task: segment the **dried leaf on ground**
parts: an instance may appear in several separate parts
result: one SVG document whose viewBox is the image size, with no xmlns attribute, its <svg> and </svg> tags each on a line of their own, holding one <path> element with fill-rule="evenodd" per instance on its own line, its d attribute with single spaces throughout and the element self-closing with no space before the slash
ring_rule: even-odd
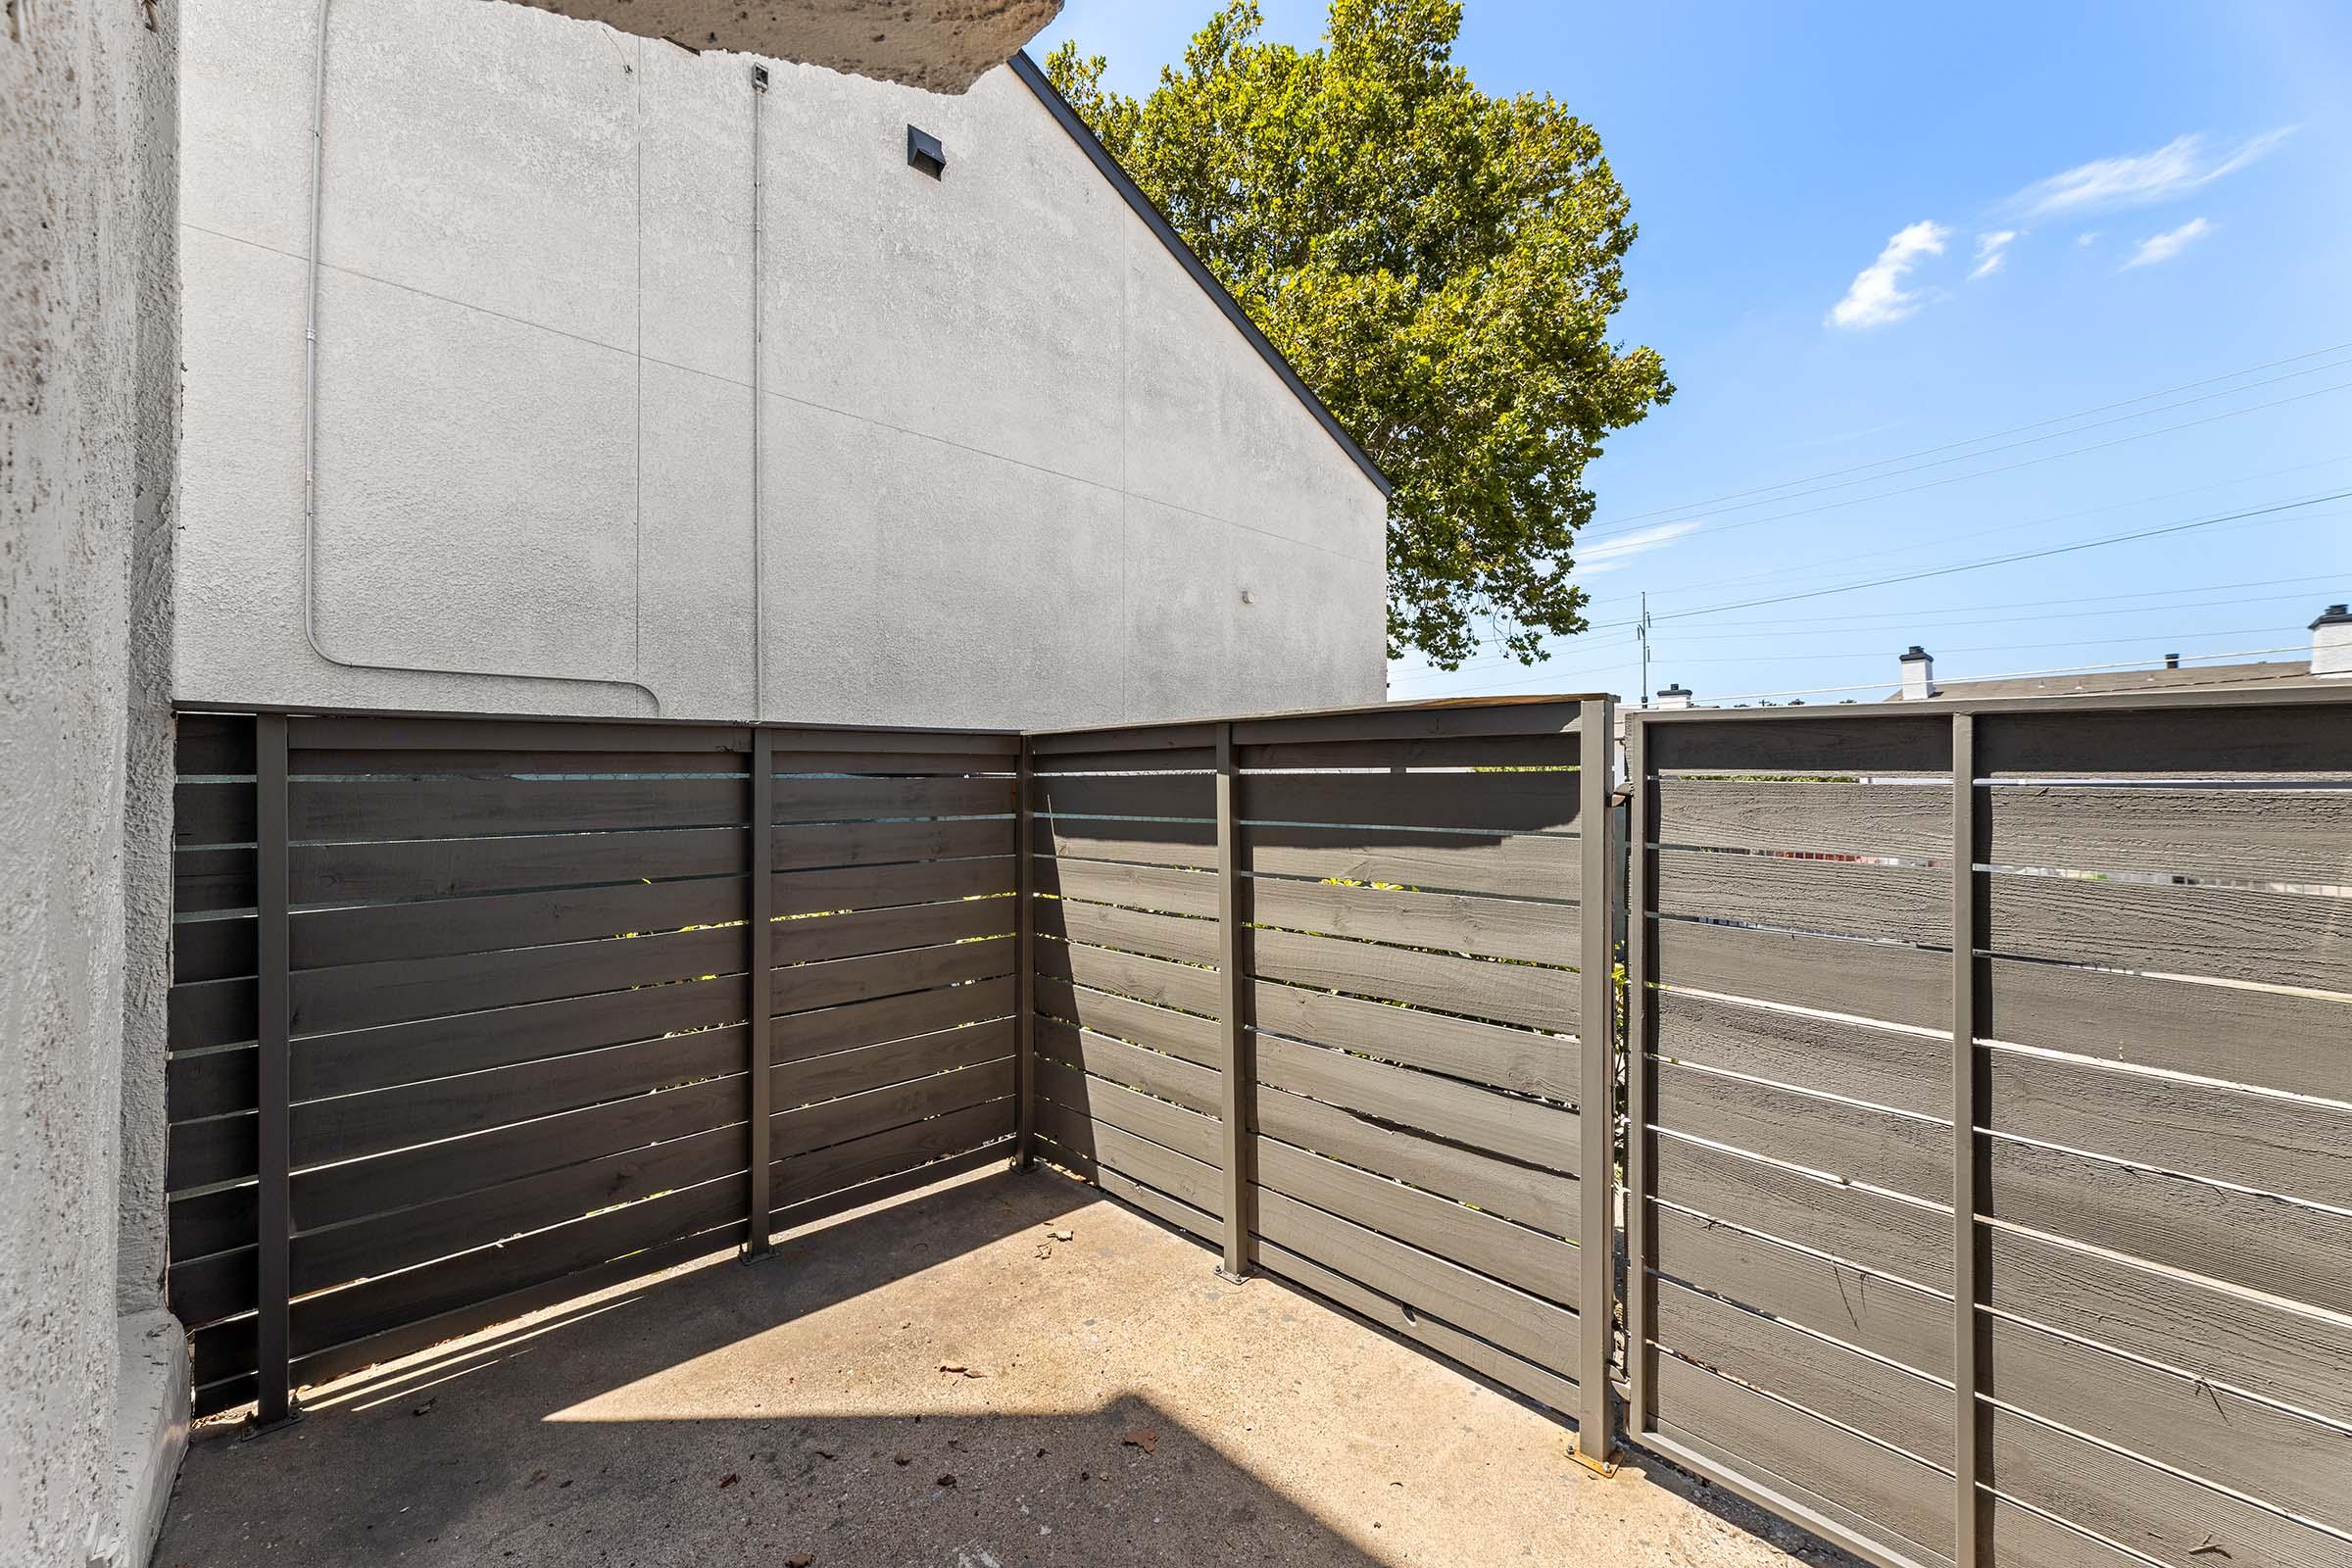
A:
<svg viewBox="0 0 2352 1568">
<path fill-rule="evenodd" d="M 1155 1452 L 1158 1440 L 1156 1430 L 1150 1428 L 1136 1428 L 1125 1433 L 1121 1440 L 1123 1446 L 1136 1447 L 1148 1454 Z"/>
<path fill-rule="evenodd" d="M 718 1482 L 718 1490 L 724 1490 L 738 1484 L 740 1477 L 735 1473 L 729 1473 Z"/>
</svg>

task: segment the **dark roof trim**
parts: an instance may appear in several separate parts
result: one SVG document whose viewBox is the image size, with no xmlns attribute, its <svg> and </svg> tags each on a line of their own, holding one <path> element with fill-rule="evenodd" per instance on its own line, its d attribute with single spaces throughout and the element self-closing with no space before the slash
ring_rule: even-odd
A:
<svg viewBox="0 0 2352 1568">
<path fill-rule="evenodd" d="M 1385 497 L 1393 493 L 1393 483 L 1354 441 L 1288 362 L 1172 227 L 1167 219 L 1115 161 L 1024 48 L 1008 61 L 1013 72 L 1069 134 L 1130 207 Z"/>
</svg>

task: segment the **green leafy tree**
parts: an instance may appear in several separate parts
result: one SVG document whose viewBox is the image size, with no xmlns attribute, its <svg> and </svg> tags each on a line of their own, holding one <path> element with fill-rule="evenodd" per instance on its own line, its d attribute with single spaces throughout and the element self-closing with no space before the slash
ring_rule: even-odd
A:
<svg viewBox="0 0 2352 1568">
<path fill-rule="evenodd" d="M 1573 541 L 1593 509 L 1582 472 L 1608 433 L 1638 421 L 1673 392 L 1656 352 L 1610 341 L 1609 320 L 1624 299 L 1622 261 L 1637 231 L 1595 133 L 1546 95 L 1486 96 L 1450 59 L 1463 9 L 1455 0 L 1333 0 L 1323 48 L 1309 52 L 1263 41 L 1256 0 L 1229 0 L 1141 101 L 1102 88 L 1105 60 L 1065 43 L 1045 64 L 1054 85 L 1396 485 L 1389 515 L 1389 644 L 1452 667 L 1492 636 L 1526 662 L 1541 658 L 1543 637 L 1584 630 L 1587 593 L 1573 578 Z"/>
</svg>

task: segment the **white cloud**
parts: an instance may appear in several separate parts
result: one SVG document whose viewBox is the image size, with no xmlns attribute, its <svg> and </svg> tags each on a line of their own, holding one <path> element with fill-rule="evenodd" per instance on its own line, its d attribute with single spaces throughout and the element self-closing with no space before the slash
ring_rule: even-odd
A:
<svg viewBox="0 0 2352 1568">
<path fill-rule="evenodd" d="M 2099 230 L 2090 230 L 2080 234 L 2075 242 L 2080 247 L 2087 247 L 2095 243 L 2099 236 Z"/>
<path fill-rule="evenodd" d="M 1902 280 L 1922 258 L 1942 255 L 1951 230 L 1931 220 L 1920 220 L 1892 235 L 1875 261 L 1856 275 L 1843 297 L 1828 312 L 1827 324 L 1851 329 L 1888 324 L 1906 318 L 1918 308 L 1923 296 L 1901 289 Z"/>
<path fill-rule="evenodd" d="M 1694 519 L 1651 526 L 1588 545 L 1580 544 L 1575 552 L 1578 570 L 1585 575 L 1621 568 L 1633 557 L 1666 546 L 1699 529 L 1702 524 Z"/>
<path fill-rule="evenodd" d="M 2109 211 L 2174 200 L 2246 167 L 2284 140 L 2296 128 L 2292 125 L 2268 131 L 2227 150 L 2209 149 L 2203 133 L 2183 134 L 2162 147 L 2146 153 L 2092 160 L 2027 187 L 2010 200 L 2009 209 L 2029 217 L 2070 212 Z"/>
<path fill-rule="evenodd" d="M 2127 270 L 2165 262 L 2180 254 L 2185 247 L 2209 233 L 2214 225 L 2200 216 L 2176 228 L 2156 234 L 2144 240 L 2121 270 Z"/>
<path fill-rule="evenodd" d="M 1999 270 L 2003 264 L 2008 247 L 2022 235 L 2018 229 L 2004 229 L 1979 234 L 1976 246 L 1976 265 L 1967 276 L 1971 281 L 1983 278 Z"/>
</svg>

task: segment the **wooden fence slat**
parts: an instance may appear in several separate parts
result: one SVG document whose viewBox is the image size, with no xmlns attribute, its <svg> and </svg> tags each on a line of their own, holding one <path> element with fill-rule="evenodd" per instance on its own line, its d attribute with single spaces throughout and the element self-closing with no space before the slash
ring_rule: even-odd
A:
<svg viewBox="0 0 2352 1568">
<path fill-rule="evenodd" d="M 1697 1293 L 1670 1280 L 1658 1281 L 1656 1343 L 1690 1361 L 1757 1388 L 1941 1470 L 1953 1447 L 1954 1407 L 1949 1387 L 1764 1316 Z"/>
<path fill-rule="evenodd" d="M 1930 869 L 1823 859 L 1668 849 L 1655 851 L 1658 911 L 1664 915 L 1731 921 L 1822 934 L 1936 946 L 1948 944 L 1950 929 L 1949 873 Z"/>
<path fill-rule="evenodd" d="M 1941 1114 L 1949 1103 L 1950 1046 L 1947 1039 L 1811 1014 L 1766 1008 L 1685 992 L 1659 991 L 1649 999 L 1656 1019 L 1655 1054 L 1662 1058 L 1764 1078 L 1927 1115 Z"/>
<path fill-rule="evenodd" d="M 1248 775 L 1250 803 L 1244 820 L 1251 824 L 1296 823 L 1392 827 L 1491 834 L 1563 832 L 1579 827 L 1578 775 L 1574 770 L 1494 772 L 1290 774 L 1258 773 Z"/>
<path fill-rule="evenodd" d="M 2352 1004 L 2323 998 L 2025 961 L 1989 958 L 1981 1037 L 2341 1101 L 2352 1100 Z"/>
<path fill-rule="evenodd" d="M 1276 930 L 1253 932 L 1254 975 L 1474 1017 L 1548 1030 L 1573 1030 L 1579 1017 L 1579 976 L 1565 969 L 1545 968 Z"/>
<path fill-rule="evenodd" d="M 772 808 L 776 825 L 811 822 L 936 817 L 1008 816 L 1015 807 L 1015 781 L 1008 777 L 778 777 Z M 794 760 L 781 752 L 777 760 L 779 767 L 789 769 Z"/>
<path fill-rule="evenodd" d="M 1259 1236 L 1274 1244 L 1533 1362 L 1575 1377 L 1589 1370 L 1577 1366 L 1576 1313 L 1267 1188 L 1259 1189 Z"/>
<path fill-rule="evenodd" d="M 1809 1499 L 1833 1520 L 1902 1560 L 1929 1568 L 1949 1568 L 1952 1520 L 1948 1502 L 1952 1480 L 1944 1471 L 1670 1355 L 1655 1353 L 1660 1435 L 1734 1474 L 1745 1474 L 1803 1504 Z"/>
<path fill-rule="evenodd" d="M 1217 978 L 1208 968 L 1059 940 L 1046 940 L 1036 944 L 1037 971 L 1042 979 L 1072 983 L 1204 1016 L 1213 1014 L 1217 1006 Z"/>
<path fill-rule="evenodd" d="M 1039 857 L 1034 862 L 1033 886 L 1036 892 L 1057 898 L 1089 901 L 1171 913 L 1214 918 L 1216 912 L 1217 885 L 1214 874 L 1158 866 Z"/>
<path fill-rule="evenodd" d="M 989 898 L 802 916 L 776 921 L 770 927 L 770 959 L 776 967 L 838 958 L 865 956 L 1014 933 L 1018 912 L 1013 900 Z"/>
<path fill-rule="evenodd" d="M 1256 1127 L 1263 1135 L 1480 1208 L 1548 1234 L 1579 1240 L 1579 1190 L 1575 1178 L 1549 1170 L 1524 1165 L 1362 1117 L 1324 1102 L 1263 1084 L 1257 1097 Z"/>
<path fill-rule="evenodd" d="M 1857 1182 L 1934 1203 L 1949 1198 L 1949 1121 L 1896 1115 L 1848 1102 L 1777 1089 L 1762 1082 L 1660 1062 L 1654 1081 L 1653 1117 L 1658 1127 L 1817 1170 L 1844 1182 Z"/>
<path fill-rule="evenodd" d="M 799 1152 L 811 1152 L 989 1102 L 1009 1099 L 1016 1088 L 1016 1064 L 1009 1054 L 993 1061 L 807 1105 L 780 1109 L 771 1114 L 771 1148 Z"/>
<path fill-rule="evenodd" d="M 1938 1030 L 1948 1029 L 1951 968 L 1948 955 L 1903 946 L 1845 940 L 1791 932 L 1705 924 L 1697 921 L 1650 918 L 1645 922 L 1660 983 Z"/>
<path fill-rule="evenodd" d="M 1579 1100 L 1582 1045 L 1573 1038 L 1453 1017 L 1257 979 L 1250 989 L 1255 1028 L 1480 1084 L 1571 1102 Z"/>
<path fill-rule="evenodd" d="M 1982 939 L 1986 950 L 2009 956 L 2352 992 L 2352 899 L 2210 886 L 2160 885 L 2081 878 L 1993 874 L 1988 883 L 1988 918 Z"/>
<path fill-rule="evenodd" d="M 2333 1206 L 2352 1209 L 2352 1105 L 2329 1105 L 2004 1050 L 1985 1051 L 1991 1130 Z"/>
<path fill-rule="evenodd" d="M 1451 1200 L 1398 1184 L 1261 1135 L 1253 1140 L 1258 1181 L 1269 1189 L 1571 1309 L 1582 1306 L 1579 1279 L 1583 1253 L 1575 1244 L 1534 1232 Z"/>
<path fill-rule="evenodd" d="M 790 824 L 772 827 L 770 869 L 778 872 L 898 862 L 1005 856 L 1014 849 L 1014 825 L 1008 818 L 989 817 L 860 823 Z"/>
<path fill-rule="evenodd" d="M 292 922 L 293 962 L 297 969 L 504 951 L 744 921 L 749 900 L 748 878 L 739 875 L 543 893 L 514 894 L 308 911 L 294 914 Z"/>
<path fill-rule="evenodd" d="M 1213 965 L 1217 956 L 1217 922 L 1212 919 L 1168 915 L 1066 900 L 1038 899 L 1035 909 L 1037 934 L 1064 942 L 1113 948 L 1199 965 Z"/>
<path fill-rule="evenodd" d="M 1577 1112 L 1561 1106 L 1514 1098 L 1407 1068 L 1396 1067 L 1337 1051 L 1262 1035 L 1257 1040 L 1258 1074 L 1263 1082 L 1365 1116 L 1417 1129 L 1435 1137 L 1571 1175 L 1577 1175 L 1581 1157 Z"/>
<path fill-rule="evenodd" d="M 293 846 L 291 857 L 293 896 L 297 904 L 448 898 L 646 879 L 740 875 L 745 866 L 744 828 L 739 825 L 697 828 Z"/>
<path fill-rule="evenodd" d="M 290 829 L 298 840 L 414 839 L 603 829 L 730 826 L 742 821 L 743 784 L 726 778 L 550 780 L 501 778 L 396 780 L 296 780 L 290 787 Z"/>
<path fill-rule="evenodd" d="M 2180 1371 L 2185 1375 L 2326 1415 L 2339 1422 L 2352 1422 L 2352 1325 L 2324 1315 L 1992 1225 L 1985 1230 L 1985 1304 L 1996 1311 L 2037 1323 Z"/>
<path fill-rule="evenodd" d="M 1581 959 L 1576 906 L 1442 893 L 1428 893 L 1293 880 L 1260 875 L 1252 877 L 1250 892 L 1253 921 L 1271 926 L 1546 964 L 1575 964 Z"/>
<path fill-rule="evenodd" d="M 1038 1131 L 1056 1147 L 1047 1155 L 1102 1183 L 1103 1187 L 1188 1228 L 1213 1247 L 1219 1242 L 1223 1219 L 1218 1210 L 1223 1199 L 1218 1168 L 1128 1132 L 1112 1123 L 1089 1117 L 1085 1111 L 1046 1098 L 1038 1105 Z M 1167 1195 L 1193 1212 L 1180 1217 L 1164 1213 L 1146 1200 L 1152 1191 Z M 1143 1192 L 1123 1191 L 1110 1179 L 1115 1172 L 1145 1186 Z"/>
<path fill-rule="evenodd" d="M 1582 843 L 1576 834 L 1476 834 L 1294 824 L 1243 824 L 1244 854 L 1254 874 L 1381 883 L 1413 890 L 1574 902 L 1582 897 Z"/>
<path fill-rule="evenodd" d="M 1040 1019 L 1037 1032 L 1038 1049 L 1043 1055 L 1060 1063 L 1177 1103 L 1204 1115 L 1222 1116 L 1220 1072 L 1051 1019 Z"/>
<path fill-rule="evenodd" d="M 1015 1054 L 1015 1032 L 1012 1018 L 1003 1018 L 982 1024 L 960 1027 L 777 1064 L 771 1070 L 773 1106 L 789 1108 L 883 1088 L 955 1069 L 984 1064 Z"/>
<path fill-rule="evenodd" d="M 1037 1067 L 1040 1093 L 1072 1109 L 1163 1146 L 1214 1168 L 1221 1168 L 1218 1118 L 1198 1113 L 1056 1062 L 1041 1059 Z"/>
<path fill-rule="evenodd" d="M 779 1016 L 771 1047 L 771 1060 L 783 1063 L 1016 1014 L 1012 977 L 1001 976 Z"/>
<path fill-rule="evenodd" d="M 2204 1568 L 2216 1558 L 2252 1568 L 2341 1568 L 2348 1543 L 2151 1464 L 2094 1445 L 1997 1405 L 1990 1412 L 1986 1482 L 2010 1496 L 2112 1540 L 2130 1540 L 2134 1549 L 2172 1568 Z"/>
<path fill-rule="evenodd" d="M 993 857 L 777 873 L 773 878 L 774 915 L 791 916 L 891 906 L 906 906 L 1014 893 L 1018 875 L 1010 853 Z M 1010 850 L 1009 832 L 1004 845 Z"/>
<path fill-rule="evenodd" d="M 795 965 L 773 970 L 773 1004 L 780 1015 L 1010 974 L 1017 949 L 1010 935 L 975 941 Z"/>
<path fill-rule="evenodd" d="M 2135 872 L 2297 884 L 2352 885 L 2352 789 L 2184 789 L 2015 784 L 1986 791 L 1990 863 L 2002 866 L 2102 872 Z"/>
<path fill-rule="evenodd" d="M 1669 1206 L 1653 1204 L 1650 1217 L 1656 1239 L 1656 1274 L 1843 1342 L 1932 1377 L 1949 1379 L 1953 1350 L 1951 1301 L 1900 1281 Z"/>
<path fill-rule="evenodd" d="M 1014 1131 L 1015 1113 L 1011 1098 L 986 1101 L 946 1113 L 777 1160 L 771 1170 L 777 1217 L 799 1210 L 798 1221 L 807 1219 L 806 1204 L 849 1188 L 857 1198 L 891 1196 L 868 1186 L 908 1172 L 926 1183 L 958 1173 L 958 1162 L 951 1156 L 1001 1145 Z"/>
<path fill-rule="evenodd" d="M 1948 1294 L 1951 1271 L 1948 1210 L 1907 1203 L 1854 1187 L 1707 1146 L 1675 1140 L 1670 1148 L 1661 1139 L 1655 1193 L 1659 1200 L 1803 1248 L 1840 1257 L 1867 1269 Z"/>
<path fill-rule="evenodd" d="M 1217 1021 L 1041 975 L 1037 983 L 1036 1005 L 1038 1017 L 1067 1020 L 1097 1033 L 1125 1040 L 1210 1069 L 1222 1068 Z"/>
<path fill-rule="evenodd" d="M 1653 842 L 1671 846 L 1886 857 L 1943 858 L 1951 849 L 1951 797 L 1948 785 L 1700 777 L 1659 779 L 1656 783 L 1657 816 L 1652 825 Z"/>
</svg>

